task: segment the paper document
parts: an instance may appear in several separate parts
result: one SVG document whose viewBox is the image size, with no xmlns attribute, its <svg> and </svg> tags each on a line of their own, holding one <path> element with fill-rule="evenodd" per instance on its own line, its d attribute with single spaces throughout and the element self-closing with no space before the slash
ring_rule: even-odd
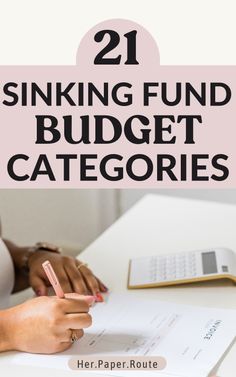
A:
<svg viewBox="0 0 236 377">
<path fill-rule="evenodd" d="M 110 294 L 106 302 L 94 306 L 91 310 L 93 321 L 92 327 L 87 329 L 84 337 L 69 350 L 60 354 L 52 355 L 35 355 L 19 353 L 13 358 L 15 363 L 64 369 L 68 369 L 68 360 L 72 357 L 84 355 L 117 356 L 141 356 L 145 355 L 154 356 L 161 356 L 166 359 L 167 365 L 163 371 L 155 371 L 156 376 L 206 377 L 218 362 L 235 338 L 236 332 L 236 310 L 225 310 L 173 304 L 156 300 L 140 299 L 127 295 Z M 119 370 L 121 371 L 103 372 L 108 375 L 127 376 L 140 375 L 151 376 L 154 372 L 130 372 Z"/>
</svg>

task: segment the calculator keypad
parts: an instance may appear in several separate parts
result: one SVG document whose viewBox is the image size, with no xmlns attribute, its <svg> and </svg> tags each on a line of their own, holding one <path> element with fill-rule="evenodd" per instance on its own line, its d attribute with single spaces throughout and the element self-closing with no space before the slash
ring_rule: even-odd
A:
<svg viewBox="0 0 236 377">
<path fill-rule="evenodd" d="M 187 278 L 192 278 L 196 277 L 197 273 L 196 257 L 195 253 L 181 253 L 179 254 L 162 256 L 155 256 L 151 258 L 149 272 L 150 270 L 150 280 L 153 282 L 162 281 L 166 281 L 179 280 Z"/>
</svg>

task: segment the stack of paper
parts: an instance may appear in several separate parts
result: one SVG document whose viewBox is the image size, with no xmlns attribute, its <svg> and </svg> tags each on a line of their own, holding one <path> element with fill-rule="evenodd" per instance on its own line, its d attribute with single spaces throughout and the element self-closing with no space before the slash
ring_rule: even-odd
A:
<svg viewBox="0 0 236 377">
<path fill-rule="evenodd" d="M 207 377 L 234 340 L 236 333 L 236 311 L 197 307 L 193 306 L 180 305 L 154 300 L 146 300 L 134 298 L 129 295 L 121 295 L 111 294 L 105 303 L 96 305 L 92 308 L 93 324 L 91 328 L 87 329 L 84 337 L 69 350 L 63 353 L 55 355 L 32 355 L 20 353 L 13 358 L 16 363 L 64 369 L 68 369 L 68 361 L 73 357 L 83 358 L 85 355 L 106 357 L 107 356 L 161 356 L 166 359 L 166 367 L 161 371 L 156 371 L 155 375 L 161 377 L 175 376 L 184 377 Z M 132 372 L 119 370 L 115 371 L 100 372 L 109 375 L 126 376 L 151 375 L 155 372 Z"/>
</svg>

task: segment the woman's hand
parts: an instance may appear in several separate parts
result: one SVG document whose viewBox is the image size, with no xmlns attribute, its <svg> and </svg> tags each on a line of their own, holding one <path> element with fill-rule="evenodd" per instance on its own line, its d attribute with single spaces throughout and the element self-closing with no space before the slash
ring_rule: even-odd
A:
<svg viewBox="0 0 236 377">
<path fill-rule="evenodd" d="M 42 251 L 32 254 L 29 259 L 29 278 L 30 284 L 38 296 L 47 295 L 47 288 L 50 284 L 42 267 L 42 263 L 47 260 L 49 260 L 60 282 L 65 293 L 75 292 L 84 295 L 91 295 L 97 296 L 97 301 L 102 301 L 100 292 L 107 292 L 107 288 L 105 286 L 92 272 L 86 265 L 82 265 L 81 262 L 74 258 L 46 251 Z M 77 267 L 81 265 L 81 267 Z"/>
<path fill-rule="evenodd" d="M 17 350 L 26 352 L 50 354 L 63 351 L 69 348 L 73 342 L 71 340 L 72 328 L 78 339 L 83 336 L 83 329 L 89 327 L 93 321 L 88 313 L 90 305 L 94 302 L 94 298 L 90 296 L 82 296 L 73 294 L 66 296 L 66 299 L 59 299 L 56 297 L 39 297 L 29 300 L 24 303 L 1 312 L 1 325 L 4 324 L 4 335 L 7 340 L 5 350 Z"/>
</svg>

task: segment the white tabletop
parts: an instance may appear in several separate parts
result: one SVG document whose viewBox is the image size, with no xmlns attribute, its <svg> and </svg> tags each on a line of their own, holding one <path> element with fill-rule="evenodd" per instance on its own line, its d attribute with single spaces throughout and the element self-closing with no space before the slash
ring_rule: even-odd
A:
<svg viewBox="0 0 236 377">
<path fill-rule="evenodd" d="M 236 217 L 236 206 L 211 202 L 152 195 L 148 195 L 139 202 L 106 231 L 80 255 L 80 259 L 87 262 L 95 272 L 108 286 L 112 292 L 127 292 L 127 284 L 128 262 L 130 258 L 139 256 L 210 248 L 220 246 L 228 247 L 236 251 L 236 239 L 235 235 Z M 185 286 L 129 291 L 129 294 L 141 297 L 153 297 L 163 300 L 196 305 L 236 309 L 236 287 L 227 282 L 221 283 L 209 282 Z M 16 374 L 21 372 L 28 376 L 33 373 L 35 377 L 41 375 L 43 371 L 31 367 L 13 366 L 9 369 L 9 365 L 13 354 L 1 354 L 0 359 L 0 368 L 1 372 Z M 234 369 L 236 354 L 236 346 L 234 345 L 225 358 L 217 373 L 218 377 L 235 377 Z M 49 371 L 44 371 L 53 376 L 66 376 L 77 372 Z"/>
</svg>

